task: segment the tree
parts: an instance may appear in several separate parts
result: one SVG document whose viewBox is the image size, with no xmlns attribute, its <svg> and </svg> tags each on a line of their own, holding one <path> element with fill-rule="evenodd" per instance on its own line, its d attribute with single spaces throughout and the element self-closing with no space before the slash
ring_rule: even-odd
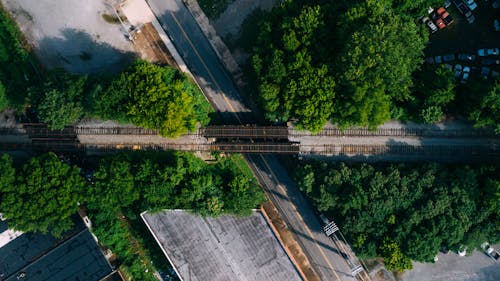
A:
<svg viewBox="0 0 500 281">
<path fill-rule="evenodd" d="M 500 134 L 500 83 L 496 81 L 496 83 L 493 87 L 487 94 L 483 96 L 479 104 L 479 107 L 475 109 L 470 113 L 469 118 L 470 119 L 475 122 L 475 127 L 483 127 L 490 126 L 494 128 L 497 134 Z"/>
<path fill-rule="evenodd" d="M 334 165 L 312 161 L 298 167 L 294 174 L 299 188 L 305 192 L 318 210 L 333 217 L 349 239 L 357 254 L 365 258 L 384 257 L 386 265 L 392 269 L 401 270 L 411 267 L 410 259 L 423 262 L 431 262 L 441 247 L 452 249 L 464 244 L 477 247 L 484 236 L 494 243 L 500 240 L 493 222 L 497 222 L 498 210 L 499 182 L 498 165 L 465 166 L 436 164 L 414 165 L 409 164 L 347 165 L 342 163 Z"/>
<path fill-rule="evenodd" d="M 8 190 L 12 189 L 15 185 L 16 177 L 16 171 L 13 165 L 13 163 L 11 157 L 7 154 L 2 154 L 0 158 L 0 171 L 3 171 L 2 172 L 0 176 L 0 205 L 1 203 L 1 197 L 4 190 Z"/>
<path fill-rule="evenodd" d="M 121 154 L 119 157 L 104 159 L 101 162 L 99 168 L 94 174 L 94 183 L 88 188 L 87 196 L 90 206 L 95 209 L 106 209 L 118 211 L 122 208 L 130 206 L 139 199 L 139 189 L 135 187 L 133 173 L 132 175 L 130 160 Z"/>
<path fill-rule="evenodd" d="M 210 107 L 200 92 L 188 78 L 173 68 L 154 65 L 143 61 L 138 61 L 112 81 L 106 90 L 102 92 L 95 105 L 96 111 L 104 118 L 109 118 L 125 122 L 130 121 L 134 124 L 148 128 L 159 129 L 161 135 L 168 137 L 175 137 L 194 130 L 197 121 L 203 125 L 208 123 L 208 113 Z"/>
<path fill-rule="evenodd" d="M 29 94 L 31 102 L 34 106 L 38 116 L 42 122 L 46 123 L 50 129 L 62 129 L 66 126 L 74 123 L 83 116 L 84 112 L 82 101 L 86 87 L 87 76 L 78 77 L 65 72 L 61 70 L 57 70 L 50 73 L 47 77 L 42 85 L 29 88 Z"/>
<path fill-rule="evenodd" d="M 259 205 L 262 202 L 266 200 L 262 192 L 257 185 L 254 178 L 249 178 L 245 176 L 240 174 L 235 176 L 228 184 L 228 189 L 224 197 L 224 212 L 233 214 L 242 215 L 250 215 L 252 209 Z"/>
<path fill-rule="evenodd" d="M 412 74 L 422 62 L 423 51 L 427 39 L 423 36 L 412 20 L 403 20 L 400 15 L 390 8 L 390 0 L 384 1 L 363 1 L 347 11 L 347 16 L 341 22 L 343 29 L 348 30 L 355 28 L 352 32 L 345 32 L 344 38 L 346 42 L 339 59 L 338 66 L 340 93 L 333 120 L 341 124 L 352 125 L 350 124 L 375 127 L 390 119 L 391 109 L 396 102 L 403 102 L 411 99 Z"/>
<path fill-rule="evenodd" d="M 424 123 L 429 124 L 433 124 L 437 123 L 443 119 L 444 114 L 440 106 L 430 106 L 421 110 L 420 116 Z"/>
<path fill-rule="evenodd" d="M 260 102 L 268 120 L 275 121 L 294 121 L 298 128 L 318 132 L 329 119 L 342 126 L 357 125 L 375 127 L 386 121 L 401 108 L 400 104 L 404 104 L 411 100 L 412 74 L 422 63 L 423 50 L 427 41 L 427 33 L 415 24 L 408 12 L 418 14 L 424 5 L 421 0 L 415 4 L 405 1 L 390 0 L 378 1 L 309 1 L 294 0 L 282 2 L 279 7 L 275 8 L 267 18 L 259 21 L 261 31 L 257 38 L 251 62 Z"/>
<path fill-rule="evenodd" d="M 393 271 L 403 271 L 408 269 L 412 269 L 412 265 L 411 260 L 402 253 L 400 248 L 397 243 L 388 239 L 384 239 L 383 243 L 380 250 L 381 254 L 384 258 L 384 263 L 387 269 Z"/>
<path fill-rule="evenodd" d="M 13 169 L 8 168 L 10 159 L 4 155 L 1 159 L 0 166 L 7 166 L 6 178 L 2 177 L 0 209 L 12 228 L 23 231 L 38 231 L 44 233 L 50 233 L 58 238 L 63 232 L 70 229 L 73 224 L 71 217 L 77 210 L 77 202 L 81 202 L 83 189 L 86 184 L 77 167 L 61 162 L 55 154 L 50 153 L 30 159 L 17 174 L 17 179 L 13 181 Z"/>
<path fill-rule="evenodd" d="M 5 93 L 5 89 L 3 85 L 0 80 L 0 111 L 1 111 L 6 108 L 9 104 Z"/>
<path fill-rule="evenodd" d="M 305 7 L 297 14 L 292 2 L 282 4 L 281 9 L 292 13 L 283 17 L 282 22 L 271 23 L 265 22 L 258 37 L 258 45 L 252 58 L 253 69 L 258 77 L 260 101 L 266 112 L 266 118 L 272 121 L 282 121 L 295 120 L 298 128 L 317 132 L 325 125 L 332 113 L 333 107 L 333 100 L 335 93 L 335 82 L 326 64 L 315 61 L 310 50 L 314 44 L 315 35 L 323 24 L 321 6 Z M 274 42 L 274 38 L 280 38 Z"/>
</svg>

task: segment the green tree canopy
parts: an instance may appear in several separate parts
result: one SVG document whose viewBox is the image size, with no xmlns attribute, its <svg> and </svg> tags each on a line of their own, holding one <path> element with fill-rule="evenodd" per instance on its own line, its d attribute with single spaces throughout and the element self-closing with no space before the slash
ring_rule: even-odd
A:
<svg viewBox="0 0 500 281">
<path fill-rule="evenodd" d="M 85 183 L 77 167 L 61 162 L 55 154 L 49 153 L 31 159 L 23 165 L 23 169 L 16 173 L 12 165 L 12 160 L 4 154 L 0 160 L 0 166 L 2 170 L 0 189 L 0 208 L 5 218 L 9 221 L 9 225 L 15 229 L 23 231 L 38 231 L 44 233 L 50 233 L 55 236 L 59 236 L 65 231 L 70 229 L 73 224 L 71 216 L 75 214 L 77 209 L 77 202 L 81 202 L 84 187 Z"/>
<path fill-rule="evenodd" d="M 395 11 L 391 7 L 392 0 L 382 1 L 362 1 L 347 10 L 345 17 L 340 20 L 341 28 L 343 30 L 342 37 L 346 42 L 338 61 L 338 81 L 340 88 L 336 112 L 333 120 L 340 124 L 376 127 L 389 119 L 395 102 L 402 101 L 407 101 L 411 99 L 412 74 L 422 62 L 423 52 L 427 38 L 413 22 Z"/>
<path fill-rule="evenodd" d="M 207 124 L 210 106 L 196 86 L 185 76 L 173 68 L 159 66 L 142 61 L 137 61 L 110 83 L 106 90 L 102 92 L 95 105 L 96 111 L 101 117 L 125 122 L 130 121 L 134 124 L 148 128 L 159 129 L 161 135 L 168 137 L 175 137 L 195 129 L 196 123 Z"/>
<path fill-rule="evenodd" d="M 395 111 L 397 102 L 411 101 L 412 73 L 422 64 L 423 50 L 427 41 L 427 34 L 421 27 L 417 26 L 407 13 L 411 10 L 415 12 L 422 8 L 423 3 L 412 4 L 406 1 L 407 10 L 401 8 L 402 1 L 391 0 L 377 1 L 337 1 L 333 3 L 326 1 L 312 1 L 290 0 L 282 3 L 260 22 L 260 29 L 251 60 L 261 104 L 269 120 L 285 121 L 294 120 L 298 128 L 319 131 L 329 119 L 341 125 L 359 125 L 375 127 L 391 118 L 391 112 Z"/>
<path fill-rule="evenodd" d="M 467 245 L 471 248 L 479 246 L 485 239 L 493 243 L 500 240 L 496 227 L 498 223 L 497 203 L 499 190 L 499 180 L 498 165 L 486 165 L 474 167 L 431 163 L 422 165 L 398 164 L 400 165 L 387 164 L 371 165 L 365 164 L 349 166 L 345 164 L 329 165 L 325 163 L 311 162 L 298 167 L 295 178 L 299 186 L 310 198 L 319 211 L 324 212 L 333 217 L 353 246 L 359 256 L 372 258 L 380 255 L 386 259 L 386 265 L 391 268 L 403 270 L 410 267 L 408 259 L 424 262 L 431 262 L 441 247 L 456 249 L 462 244 Z"/>
<path fill-rule="evenodd" d="M 500 132 L 500 83 L 496 82 L 490 91 L 481 98 L 479 105 L 479 107 L 475 109 L 470 113 L 469 118 L 470 119 L 475 122 L 475 127 L 493 127 L 498 135 Z"/>
<path fill-rule="evenodd" d="M 31 87 L 29 90 L 30 103 L 34 106 L 38 116 L 41 121 L 47 124 L 50 129 L 62 129 L 66 126 L 74 123 L 80 119 L 84 113 L 84 109 L 82 105 L 82 101 L 85 93 L 87 77 L 85 76 L 78 77 L 61 70 L 57 70 L 50 73 L 42 84 L 38 86 Z"/>
<path fill-rule="evenodd" d="M 281 121 L 296 120 L 296 124 L 299 128 L 317 132 L 325 125 L 332 113 L 335 83 L 326 63 L 313 57 L 311 50 L 315 43 L 315 37 L 319 30 L 324 28 L 323 13 L 320 6 L 306 7 L 299 12 L 292 2 L 286 2 L 279 6 L 281 10 L 274 12 L 280 17 L 281 21 L 263 22 L 252 61 L 254 70 L 258 78 L 260 99 L 268 119 L 274 121 Z"/>
<path fill-rule="evenodd" d="M 3 85 L 0 80 L 0 111 L 1 111 L 6 108 L 9 104 L 7 97 L 5 93 L 5 89 Z"/>
</svg>

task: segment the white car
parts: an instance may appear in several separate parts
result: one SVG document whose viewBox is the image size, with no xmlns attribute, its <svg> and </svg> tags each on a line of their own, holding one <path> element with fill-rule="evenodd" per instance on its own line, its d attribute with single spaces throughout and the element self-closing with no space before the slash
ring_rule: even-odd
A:
<svg viewBox="0 0 500 281">
<path fill-rule="evenodd" d="M 422 18 L 422 22 L 427 25 L 431 32 L 433 33 L 437 31 L 438 29 L 436 25 L 427 17 L 423 17 L 425 18 Z"/>
<path fill-rule="evenodd" d="M 477 5 L 474 0 L 463 0 L 466 5 L 468 6 L 471 11 L 475 10 L 477 7 Z"/>
</svg>

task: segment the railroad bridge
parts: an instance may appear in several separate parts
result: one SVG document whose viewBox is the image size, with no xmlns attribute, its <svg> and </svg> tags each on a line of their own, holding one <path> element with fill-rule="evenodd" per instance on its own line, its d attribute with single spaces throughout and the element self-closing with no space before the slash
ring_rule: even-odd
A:
<svg viewBox="0 0 500 281">
<path fill-rule="evenodd" d="M 180 140 L 159 138 L 157 130 L 134 127 L 106 127 L 70 126 L 60 130 L 49 130 L 45 124 L 33 123 L 27 123 L 15 128 L 0 128 L 0 150 L 29 150 L 54 151 L 67 150 L 109 152 L 120 150 L 170 150 L 193 151 L 218 151 L 232 153 L 262 153 L 307 154 L 344 156 L 399 155 L 458 158 L 466 156 L 480 159 L 489 158 L 496 159 L 500 157 L 497 147 L 499 140 L 492 129 L 460 129 L 454 130 L 399 128 L 395 128 L 371 130 L 364 128 L 342 130 L 335 128 L 327 128 L 313 135 L 309 132 L 299 131 L 287 126 L 225 125 L 203 127 L 185 136 Z M 376 138 L 397 139 L 433 139 L 448 140 L 455 145 L 420 144 L 394 143 L 390 144 L 370 142 Z M 3 136 L 17 134 L 26 137 L 25 142 L 2 141 Z M 84 136 L 94 136 L 98 139 L 112 140 L 105 143 L 97 141 L 79 142 Z M 121 138 L 133 137 L 146 139 L 139 142 L 122 142 Z M 162 140 L 159 142 L 148 142 L 147 139 L 153 137 Z M 460 144 L 455 142 L 461 140 Z"/>
</svg>

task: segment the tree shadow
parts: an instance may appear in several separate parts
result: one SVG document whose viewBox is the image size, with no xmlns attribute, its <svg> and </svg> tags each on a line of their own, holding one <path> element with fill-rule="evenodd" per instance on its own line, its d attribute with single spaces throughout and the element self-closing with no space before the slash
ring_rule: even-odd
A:
<svg viewBox="0 0 500 281">
<path fill-rule="evenodd" d="M 35 50 L 36 55 L 42 64 L 48 68 L 63 68 L 69 72 L 77 74 L 104 73 L 116 73 L 120 71 L 136 58 L 136 53 L 117 49 L 109 44 L 104 42 L 99 42 L 98 38 L 94 38 L 89 34 L 81 30 L 67 28 L 61 31 L 62 37 L 47 37 L 40 40 Z"/>
</svg>

